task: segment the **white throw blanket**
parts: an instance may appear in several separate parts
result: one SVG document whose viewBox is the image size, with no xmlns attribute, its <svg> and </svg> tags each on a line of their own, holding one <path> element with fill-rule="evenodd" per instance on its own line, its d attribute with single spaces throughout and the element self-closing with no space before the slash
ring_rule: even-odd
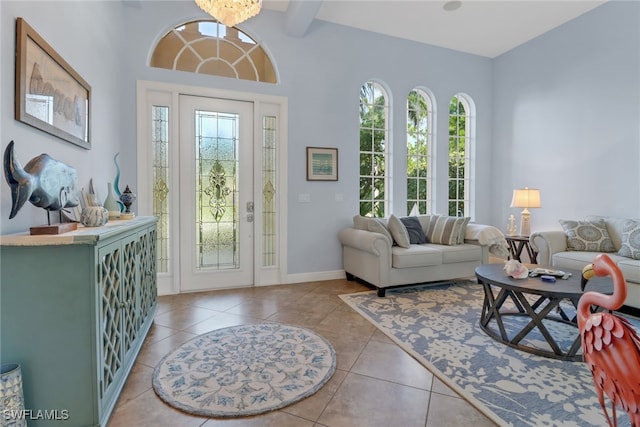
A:
<svg viewBox="0 0 640 427">
<path fill-rule="evenodd" d="M 476 240 L 481 245 L 489 247 L 489 252 L 494 255 L 501 258 L 508 258 L 509 254 L 509 248 L 504 235 L 498 228 L 491 226 L 476 226 L 476 224 L 470 223 L 466 226 L 465 239 L 468 240 Z"/>
</svg>

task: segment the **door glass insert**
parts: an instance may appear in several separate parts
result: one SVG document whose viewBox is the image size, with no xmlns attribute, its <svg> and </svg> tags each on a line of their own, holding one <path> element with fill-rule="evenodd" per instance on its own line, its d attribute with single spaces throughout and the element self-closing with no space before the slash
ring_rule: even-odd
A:
<svg viewBox="0 0 640 427">
<path fill-rule="evenodd" d="M 196 269 L 215 269 L 222 270 L 239 268 L 239 210 L 236 201 L 238 197 L 238 174 L 239 114 L 231 113 L 195 110 L 196 176 Z"/>
<path fill-rule="evenodd" d="M 169 257 L 170 232 L 169 225 L 169 189 L 168 185 L 169 181 L 169 107 L 160 105 L 152 105 L 152 135 L 153 157 L 153 215 L 158 217 L 157 230 L 157 257 L 158 261 L 157 268 L 158 272 L 168 273 Z"/>
<path fill-rule="evenodd" d="M 276 208 L 276 192 L 275 188 L 276 176 L 276 142 L 277 138 L 276 129 L 277 118 L 274 116 L 263 116 L 263 146 L 262 182 L 263 186 L 262 190 L 263 202 L 263 253 L 262 266 L 276 266 L 276 217 L 277 213 Z"/>
</svg>

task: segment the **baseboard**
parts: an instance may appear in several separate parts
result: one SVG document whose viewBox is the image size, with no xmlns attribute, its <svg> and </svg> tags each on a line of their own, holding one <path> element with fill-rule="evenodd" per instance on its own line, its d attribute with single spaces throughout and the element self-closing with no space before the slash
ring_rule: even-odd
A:
<svg viewBox="0 0 640 427">
<path fill-rule="evenodd" d="M 335 270 L 333 271 L 313 272 L 309 273 L 291 274 L 287 275 L 285 284 L 306 282 L 330 280 L 341 279 L 345 279 L 345 274 L 344 270 Z"/>
<path fill-rule="evenodd" d="M 306 282 L 330 280 L 343 279 L 345 278 L 345 274 L 344 270 L 335 270 L 333 271 L 315 272 L 307 273 L 293 274 L 287 275 L 285 279 L 280 283 L 274 283 L 256 284 L 255 287 L 271 286 L 285 284 L 289 284 Z M 168 295 L 172 295 L 180 293 L 170 287 L 159 284 L 158 287 L 158 296 Z"/>
</svg>

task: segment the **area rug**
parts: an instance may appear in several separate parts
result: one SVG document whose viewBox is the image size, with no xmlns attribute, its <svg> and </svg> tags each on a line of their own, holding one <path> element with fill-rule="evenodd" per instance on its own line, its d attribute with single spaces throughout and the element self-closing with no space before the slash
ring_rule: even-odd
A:
<svg viewBox="0 0 640 427">
<path fill-rule="evenodd" d="M 203 334 L 185 343 L 164 357 L 155 368 L 153 379 L 153 387 L 157 395 L 168 404 L 190 414 L 211 417 L 239 417 L 260 414 L 287 406 L 315 393 L 330 379 L 336 368 L 335 351 L 329 342 L 312 331 L 298 327 L 275 323 L 263 323 L 224 328 Z"/>
<path fill-rule="evenodd" d="M 585 363 L 557 360 L 538 356 L 509 347 L 490 338 L 478 325 L 484 296 L 482 286 L 472 281 L 429 287 L 417 287 L 388 291 L 386 297 L 379 298 L 374 291 L 339 296 L 349 305 L 410 354 L 437 377 L 497 424 L 503 426 L 551 426 L 564 427 L 603 426 L 607 424 L 597 399 L 591 375 Z M 574 327 L 557 322 L 549 322 L 548 328 L 566 329 L 553 331 L 555 337 L 565 346 L 569 346 L 578 332 Z M 630 426 L 627 415 L 618 409 L 619 426 Z M 533 334 L 529 339 L 529 344 L 539 341 Z M 523 317 L 509 316 L 515 321 L 525 321 Z M 541 336 L 538 344 L 544 342 Z"/>
</svg>

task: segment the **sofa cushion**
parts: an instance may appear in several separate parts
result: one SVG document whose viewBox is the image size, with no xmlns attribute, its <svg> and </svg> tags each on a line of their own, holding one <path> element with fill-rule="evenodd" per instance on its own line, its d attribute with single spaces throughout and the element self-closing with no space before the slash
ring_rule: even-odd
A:
<svg viewBox="0 0 640 427">
<path fill-rule="evenodd" d="M 586 265 L 592 263 L 597 255 L 602 252 L 574 251 L 569 251 L 567 252 L 559 252 L 552 255 L 552 266 L 561 270 L 564 268 L 570 268 L 581 271 Z M 629 261 L 629 259 L 618 255 L 614 253 L 606 254 L 617 264 L 618 264 L 624 261 Z"/>
<path fill-rule="evenodd" d="M 440 246 L 440 249 L 443 253 L 443 264 L 448 264 L 475 261 L 481 262 L 482 258 L 482 247 L 474 244 L 466 244 L 462 244 L 453 246 Z"/>
<path fill-rule="evenodd" d="M 466 230 L 466 225 L 470 222 L 470 217 L 437 216 L 431 220 L 430 227 L 427 236 L 428 241 L 431 243 L 446 245 L 458 245 L 463 243 Z"/>
<path fill-rule="evenodd" d="M 392 268 L 403 268 L 422 267 L 440 265 L 443 263 L 443 252 L 440 246 L 425 244 L 420 245 L 411 245 L 407 249 L 395 245 L 392 249 Z"/>
<path fill-rule="evenodd" d="M 392 214 L 389 218 L 388 223 L 388 227 L 390 232 L 393 239 L 397 245 L 403 248 L 409 248 L 410 244 L 409 236 L 407 231 L 403 223 L 396 216 Z"/>
<path fill-rule="evenodd" d="M 640 283 L 640 260 L 622 259 L 617 264 L 626 280 L 628 282 Z"/>
<path fill-rule="evenodd" d="M 386 220 L 379 218 L 371 218 L 368 222 L 368 231 L 375 232 L 382 234 L 388 239 L 390 245 L 394 244 L 393 243 L 393 238 L 386 224 Z"/>
<path fill-rule="evenodd" d="M 353 220 L 354 228 L 357 229 L 364 230 L 368 230 L 368 226 L 371 219 L 370 217 L 366 217 L 361 215 L 355 215 L 353 216 Z"/>
<path fill-rule="evenodd" d="M 409 237 L 410 244 L 423 244 L 429 242 L 426 235 L 418 218 L 414 216 L 412 217 L 403 217 L 399 218 L 405 227 Z"/>
<path fill-rule="evenodd" d="M 572 251 L 603 252 L 615 252 L 615 248 L 609 234 L 604 219 L 591 221 L 563 220 L 559 221 L 567 237 L 567 250 Z"/>
<path fill-rule="evenodd" d="M 635 260 L 640 260 L 640 222 L 632 219 L 627 219 L 622 226 L 621 245 L 618 253 L 619 255 L 631 258 Z"/>
</svg>

